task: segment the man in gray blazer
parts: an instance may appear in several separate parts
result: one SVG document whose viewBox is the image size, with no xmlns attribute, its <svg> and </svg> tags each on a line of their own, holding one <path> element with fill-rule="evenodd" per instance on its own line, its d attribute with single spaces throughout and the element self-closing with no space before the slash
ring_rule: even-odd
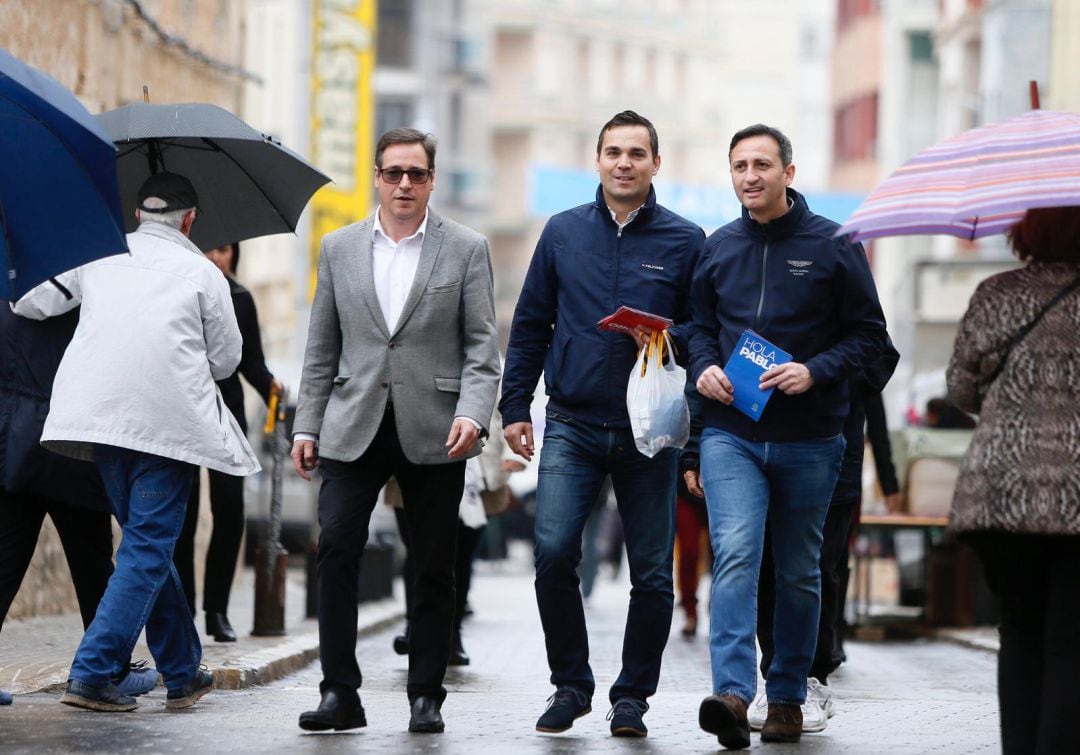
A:
<svg viewBox="0 0 1080 755">
<path fill-rule="evenodd" d="M 409 732 L 441 732 L 445 727 L 440 713 L 453 624 L 456 522 L 464 485 L 465 459 L 479 453 L 495 401 L 500 374 L 489 245 L 483 236 L 427 208 L 435 180 L 435 139 L 429 134 L 401 127 L 382 134 L 376 148 L 374 177 L 380 205 L 370 218 L 330 233 L 323 239 L 294 429 L 293 461 L 298 474 L 307 481 L 313 468 L 320 467 L 318 573 L 320 656 L 323 675 L 319 708 L 300 714 L 299 727 L 312 731 L 353 729 L 367 724 L 357 691 L 362 677 L 355 655 L 359 567 L 378 493 L 392 475 L 400 484 L 415 566 L 407 691 L 411 709 Z"/>
</svg>

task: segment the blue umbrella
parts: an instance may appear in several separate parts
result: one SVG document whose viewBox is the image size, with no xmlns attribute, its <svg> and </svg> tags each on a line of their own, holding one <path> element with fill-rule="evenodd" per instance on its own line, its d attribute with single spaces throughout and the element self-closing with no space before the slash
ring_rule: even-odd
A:
<svg viewBox="0 0 1080 755">
<path fill-rule="evenodd" d="M 117 179 L 115 147 L 95 119 L 66 88 L 47 75 L 19 61 L 0 48 L 0 199 L 0 253 L 8 265 L 8 287 L 0 287 L 0 296 L 16 300 L 33 287 L 58 274 L 91 261 L 127 250 Z"/>
</svg>

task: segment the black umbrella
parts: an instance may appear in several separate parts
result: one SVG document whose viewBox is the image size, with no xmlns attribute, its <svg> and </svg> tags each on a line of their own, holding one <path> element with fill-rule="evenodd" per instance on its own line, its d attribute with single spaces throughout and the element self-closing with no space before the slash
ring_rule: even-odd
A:
<svg viewBox="0 0 1080 755">
<path fill-rule="evenodd" d="M 117 170 L 127 229 L 134 231 L 138 189 L 151 174 L 167 171 L 185 175 L 195 187 L 199 200 L 199 213 L 191 234 L 191 241 L 204 250 L 255 237 L 294 231 L 300 214 L 314 192 L 331 180 L 269 135 L 263 134 L 222 108 L 204 103 L 166 104 L 135 103 L 100 114 L 97 118 L 117 147 Z"/>
</svg>

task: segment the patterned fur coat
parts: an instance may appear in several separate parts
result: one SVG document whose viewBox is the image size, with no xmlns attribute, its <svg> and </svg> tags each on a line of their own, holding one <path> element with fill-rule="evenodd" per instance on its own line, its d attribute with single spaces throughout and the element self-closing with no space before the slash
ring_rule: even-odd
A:
<svg viewBox="0 0 1080 755">
<path fill-rule="evenodd" d="M 1014 349 L 994 383 L 986 385 L 1012 336 L 1035 317 L 1043 305 L 1080 273 L 1080 264 L 1032 261 L 1024 268 L 996 275 L 983 282 L 977 289 L 962 320 L 947 375 L 950 398 L 962 409 L 980 415 L 980 421 L 962 465 L 952 504 L 950 528 L 956 533 L 986 530 L 1080 536 L 1080 291 L 1074 291 L 1051 308 L 1039 323 Z"/>
</svg>

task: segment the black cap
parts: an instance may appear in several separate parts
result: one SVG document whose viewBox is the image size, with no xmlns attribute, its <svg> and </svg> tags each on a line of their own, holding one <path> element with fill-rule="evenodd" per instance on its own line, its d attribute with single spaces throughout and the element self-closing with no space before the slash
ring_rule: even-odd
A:
<svg viewBox="0 0 1080 755">
<path fill-rule="evenodd" d="M 140 188 L 138 194 L 139 209 L 144 212 L 157 213 L 163 213 L 196 207 L 198 203 L 197 195 L 193 186 L 189 180 L 183 176 L 173 173 L 163 172 L 150 176 Z M 145 206 L 145 201 L 152 197 L 156 197 L 166 202 L 166 206 L 157 208 L 149 208 Z"/>
</svg>

